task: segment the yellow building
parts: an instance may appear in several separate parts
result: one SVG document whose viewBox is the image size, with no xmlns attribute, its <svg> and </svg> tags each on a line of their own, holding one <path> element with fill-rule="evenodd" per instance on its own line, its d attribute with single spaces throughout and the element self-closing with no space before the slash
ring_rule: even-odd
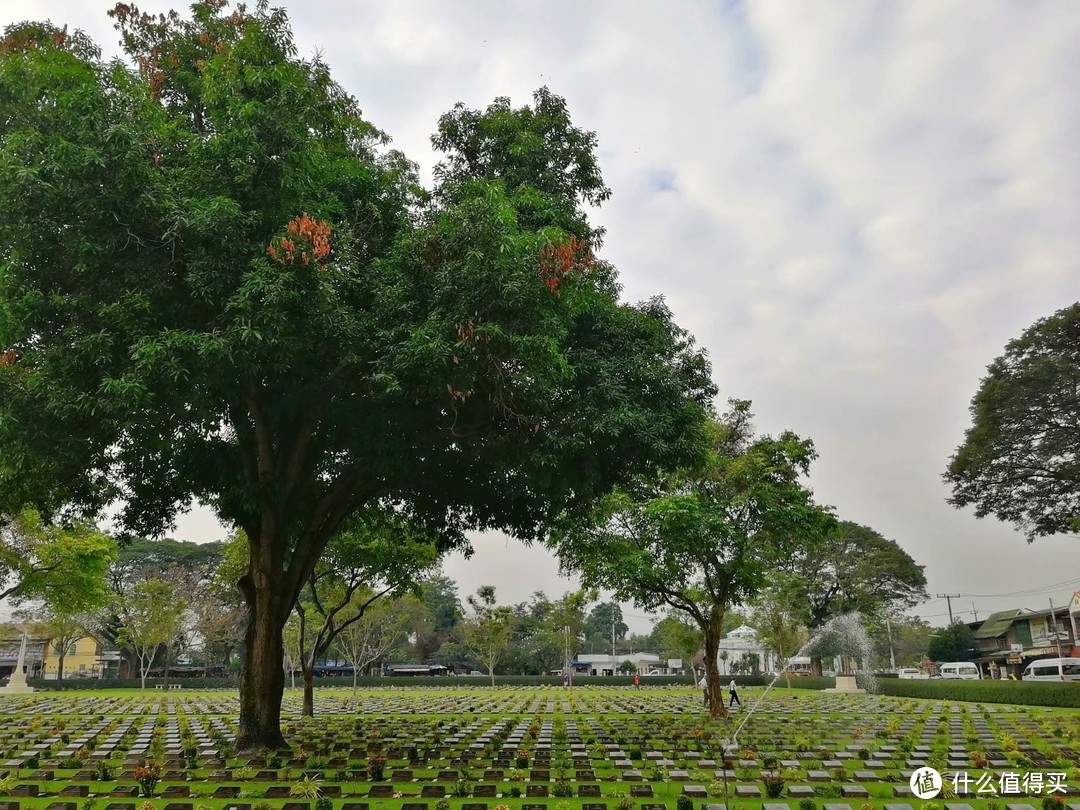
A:
<svg viewBox="0 0 1080 810">
<path fill-rule="evenodd" d="M 100 673 L 100 665 L 101 647 L 95 639 L 89 637 L 85 637 L 70 643 L 64 661 L 64 677 L 98 677 Z M 59 650 L 54 642 L 50 642 L 46 647 L 42 664 L 41 677 L 48 679 L 57 679 L 59 667 Z"/>
</svg>

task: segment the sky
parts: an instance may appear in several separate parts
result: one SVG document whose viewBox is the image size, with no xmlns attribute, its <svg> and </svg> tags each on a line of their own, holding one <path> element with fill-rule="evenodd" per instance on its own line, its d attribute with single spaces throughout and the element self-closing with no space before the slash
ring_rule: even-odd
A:
<svg viewBox="0 0 1080 810">
<path fill-rule="evenodd" d="M 709 351 L 721 397 L 752 399 L 761 431 L 793 430 L 814 440 L 820 454 L 810 481 L 818 498 L 845 519 L 870 525 L 905 548 L 926 570 L 931 594 L 957 593 L 952 610 L 966 620 L 1003 608 L 1061 606 L 1080 584 L 1080 542 L 1056 537 L 1029 544 L 1011 527 L 950 508 L 941 474 L 969 422 L 967 408 L 987 364 L 1030 323 L 1076 301 L 1080 246 L 1080 48 L 1080 3 L 918 0 L 902 3 L 819 0 L 813 3 L 599 0 L 439 1 L 306 0 L 289 5 L 301 55 L 321 53 L 338 81 L 359 99 L 365 114 L 429 175 L 435 157 L 428 141 L 439 115 L 460 100 L 475 108 L 507 95 L 519 106 L 542 84 L 566 97 L 576 124 L 597 132 L 601 167 L 614 196 L 593 218 L 608 229 L 602 255 L 618 267 L 628 301 L 664 294 L 679 321 Z M 546 552 L 497 535 L 477 536 L 472 559 L 452 558 L 445 567 L 464 593 L 495 583 L 501 601 L 520 601 L 537 589 L 556 596 L 575 587 Z M 17 18 L 49 19 L 85 30 L 112 53 L 117 37 L 97 0 L 23 0 Z M 203 542 L 224 534 L 206 512 L 195 512 L 182 518 L 175 536 Z M 937 624 L 947 622 L 947 601 L 935 598 L 915 611 Z M 648 631 L 643 611 L 627 606 L 632 630 Z"/>
</svg>

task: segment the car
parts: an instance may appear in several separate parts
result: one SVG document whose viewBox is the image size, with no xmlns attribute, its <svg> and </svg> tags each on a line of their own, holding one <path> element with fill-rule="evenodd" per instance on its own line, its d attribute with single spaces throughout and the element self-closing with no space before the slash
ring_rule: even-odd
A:
<svg viewBox="0 0 1080 810">
<path fill-rule="evenodd" d="M 976 664 L 969 662 L 950 662 L 939 665 L 940 679 L 981 680 L 981 675 L 980 670 Z"/>
<path fill-rule="evenodd" d="M 1072 682 L 1080 681 L 1080 658 L 1064 657 L 1056 658 L 1039 659 L 1030 662 L 1024 672 L 1022 681 Z"/>
</svg>

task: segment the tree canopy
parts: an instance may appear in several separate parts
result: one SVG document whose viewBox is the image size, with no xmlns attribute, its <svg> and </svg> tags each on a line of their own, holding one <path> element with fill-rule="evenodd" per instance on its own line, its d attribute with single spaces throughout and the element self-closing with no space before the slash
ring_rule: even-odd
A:
<svg viewBox="0 0 1080 810">
<path fill-rule="evenodd" d="M 972 657 L 974 650 L 974 632 L 965 624 L 956 622 L 930 636 L 926 656 L 931 660 L 940 663 L 958 661 L 967 661 Z"/>
<path fill-rule="evenodd" d="M 1004 354 L 991 362 L 970 407 L 972 424 L 951 460 L 944 478 L 953 487 L 949 503 L 960 508 L 974 505 L 976 517 L 994 516 L 1023 530 L 1029 542 L 1040 536 L 1080 532 L 1080 438 L 1075 427 L 1080 422 L 1080 302 L 1034 323 L 1020 337 L 1008 343 Z"/>
<path fill-rule="evenodd" d="M 580 509 L 636 474 L 685 464 L 700 454 L 704 411 L 714 392 L 707 361 L 658 298 L 636 306 L 620 303 L 614 269 L 597 256 L 598 238 L 583 210 L 607 197 L 595 160 L 595 135 L 572 124 L 563 99 L 542 89 L 525 108 L 500 100 L 483 112 L 458 107 L 441 120 L 433 144 L 444 153 L 432 192 L 420 187 L 413 164 L 393 149 L 319 58 L 300 59 L 285 12 L 262 5 L 230 12 L 218 0 L 193 4 L 190 14 L 149 15 L 126 3 L 112 10 L 128 62 L 103 60 L 86 38 L 38 23 L 8 27 L 0 60 L 0 297 L 4 313 L 0 338 L 0 504 L 70 505 L 90 515 L 122 502 L 121 527 L 151 537 L 169 527 L 178 511 L 197 499 L 249 538 L 249 564 L 240 584 L 248 610 L 238 746 L 281 748 L 282 628 L 326 545 L 350 513 L 375 502 L 441 522 L 448 533 L 499 527 L 525 539 L 542 537 L 552 514 Z"/>
<path fill-rule="evenodd" d="M 39 514 L 31 510 L 25 510 L 10 518 L 0 517 L 0 599 L 11 597 L 20 602 L 40 600 L 49 605 L 50 610 L 69 616 L 98 606 L 103 600 L 106 590 L 105 573 L 117 555 L 116 542 L 87 522 L 76 522 L 66 526 L 46 523 Z"/>
<path fill-rule="evenodd" d="M 723 420 L 710 426 L 710 454 L 703 465 L 658 478 L 641 480 L 637 489 L 619 491 L 604 499 L 586 518 L 561 523 L 551 538 L 565 570 L 579 572 L 586 587 L 612 589 L 618 599 L 630 600 L 644 609 L 668 608 L 686 614 L 703 632 L 706 672 L 714 715 L 724 713 L 716 659 L 726 611 L 733 605 L 751 598 L 766 585 L 770 573 L 808 547 L 815 547 L 834 523 L 829 510 L 817 504 L 803 482 L 816 455 L 812 442 L 787 431 L 778 437 L 755 436 L 749 402 L 735 401 Z"/>
<path fill-rule="evenodd" d="M 845 613 L 859 612 L 865 616 L 872 616 L 884 610 L 897 610 L 907 608 L 927 598 L 924 569 L 897 543 L 869 527 L 847 521 L 839 521 L 819 546 L 795 556 L 788 567 L 791 574 L 785 581 L 794 605 L 800 606 L 799 618 L 811 631 L 820 628 L 831 619 Z M 820 674 L 820 659 L 814 655 L 814 668 Z"/>
</svg>

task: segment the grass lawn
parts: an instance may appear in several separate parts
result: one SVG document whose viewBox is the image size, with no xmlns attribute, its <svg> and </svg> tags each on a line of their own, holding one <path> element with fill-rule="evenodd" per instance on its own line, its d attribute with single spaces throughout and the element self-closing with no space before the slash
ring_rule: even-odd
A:
<svg viewBox="0 0 1080 810">
<path fill-rule="evenodd" d="M 742 689 L 743 711 L 716 721 L 705 714 L 698 689 L 688 687 L 576 687 L 424 688 L 411 682 L 397 688 L 317 689 L 315 720 L 301 720 L 299 691 L 286 692 L 286 727 L 293 751 L 240 759 L 230 749 L 238 700 L 232 691 L 101 690 L 0 697 L 0 810 L 140 810 L 147 802 L 155 810 L 328 810 L 446 810 L 496 810 L 677 810 L 680 797 L 696 810 L 711 804 L 754 810 L 770 804 L 795 810 L 892 805 L 932 806 L 907 794 L 910 772 L 926 764 L 938 769 L 951 788 L 953 772 L 969 774 L 971 796 L 942 794 L 933 801 L 993 810 L 993 803 L 1041 805 L 1051 786 L 1061 782 L 1071 791 L 1062 804 L 1079 803 L 1080 710 L 951 702 L 777 688 L 763 698 L 763 688 Z M 147 800 L 135 779 L 148 757 L 159 763 L 162 777 Z M 725 763 L 722 746 L 755 703 L 757 707 Z M 1017 775 L 1016 792 L 1006 796 L 1011 774 Z M 770 780 L 777 798 L 766 796 Z"/>
</svg>

